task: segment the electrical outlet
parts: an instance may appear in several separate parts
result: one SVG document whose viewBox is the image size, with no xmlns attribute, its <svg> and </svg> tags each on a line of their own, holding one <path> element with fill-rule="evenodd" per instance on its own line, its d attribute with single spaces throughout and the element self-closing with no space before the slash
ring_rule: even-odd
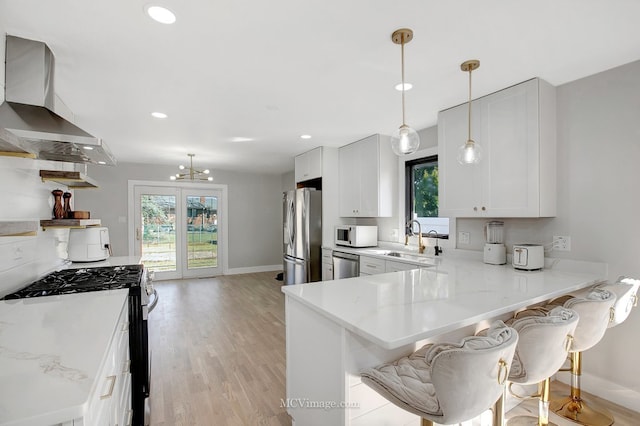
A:
<svg viewBox="0 0 640 426">
<path fill-rule="evenodd" d="M 458 233 L 458 243 L 461 244 L 468 245 L 470 242 L 470 234 L 471 233 L 462 231 Z"/>
<path fill-rule="evenodd" d="M 553 236 L 553 248 L 554 250 L 563 251 L 571 251 L 571 238 L 568 236 Z"/>
</svg>

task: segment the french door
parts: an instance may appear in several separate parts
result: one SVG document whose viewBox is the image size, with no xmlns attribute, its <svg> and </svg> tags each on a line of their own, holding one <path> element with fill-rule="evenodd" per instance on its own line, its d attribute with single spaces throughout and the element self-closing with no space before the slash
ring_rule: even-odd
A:
<svg viewBox="0 0 640 426">
<path fill-rule="evenodd" d="M 221 275 L 222 271 L 223 244 L 222 209 L 223 198 L 221 189 L 211 189 L 199 187 L 157 186 L 133 185 L 134 213 L 134 254 L 141 257 L 143 265 L 155 273 L 155 278 L 159 280 Z"/>
</svg>

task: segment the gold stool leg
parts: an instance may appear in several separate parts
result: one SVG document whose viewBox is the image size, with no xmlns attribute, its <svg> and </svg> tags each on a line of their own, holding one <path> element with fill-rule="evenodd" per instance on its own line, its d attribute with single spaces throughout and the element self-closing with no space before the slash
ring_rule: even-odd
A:
<svg viewBox="0 0 640 426">
<path fill-rule="evenodd" d="M 571 393 L 569 397 L 559 398 L 554 398 L 550 403 L 550 409 L 560 416 L 584 425 L 595 426 L 608 426 L 612 425 L 614 421 L 613 417 L 609 411 L 601 407 L 597 407 L 592 403 L 588 403 L 581 398 L 580 379 L 581 376 L 582 352 L 572 352 L 571 357 Z"/>
<path fill-rule="evenodd" d="M 503 387 L 503 391 L 501 396 L 495 403 L 493 409 L 493 426 L 503 426 L 505 423 L 505 408 L 504 403 L 505 401 L 506 383 Z"/>
<path fill-rule="evenodd" d="M 434 426 L 434 422 L 430 420 L 423 418 L 422 417 L 421 426 Z"/>
<path fill-rule="evenodd" d="M 538 404 L 538 417 L 528 416 L 517 416 L 508 420 L 507 425 L 510 426 L 557 426 L 557 425 L 549 421 L 549 390 L 550 378 L 548 378 L 538 384 L 538 393 L 539 397 Z"/>
</svg>

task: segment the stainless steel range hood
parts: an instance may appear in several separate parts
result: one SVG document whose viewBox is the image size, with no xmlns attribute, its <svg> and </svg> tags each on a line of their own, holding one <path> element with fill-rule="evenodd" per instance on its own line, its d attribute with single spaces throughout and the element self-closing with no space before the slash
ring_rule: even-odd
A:
<svg viewBox="0 0 640 426">
<path fill-rule="evenodd" d="M 55 108 L 56 97 L 54 89 L 54 56 L 45 43 L 6 35 L 5 101 L 0 107 L 0 155 L 30 156 L 39 159 L 77 163 L 87 163 L 115 165 L 115 159 L 104 142 L 100 139 L 91 135 L 56 113 Z"/>
</svg>

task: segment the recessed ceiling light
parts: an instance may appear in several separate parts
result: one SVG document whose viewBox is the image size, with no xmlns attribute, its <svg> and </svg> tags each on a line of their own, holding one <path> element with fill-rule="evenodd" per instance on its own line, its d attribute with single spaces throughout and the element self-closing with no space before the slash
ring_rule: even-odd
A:
<svg viewBox="0 0 640 426">
<path fill-rule="evenodd" d="M 303 135 L 301 135 L 300 138 L 303 139 L 311 139 L 311 135 L 305 134 Z"/>
<path fill-rule="evenodd" d="M 412 89 L 412 87 L 413 87 L 411 83 L 404 83 L 405 89 L 405 91 L 408 91 Z M 402 83 L 400 83 L 396 85 L 395 88 L 397 91 L 402 91 Z"/>
<path fill-rule="evenodd" d="M 152 112 L 151 115 L 155 118 L 162 119 L 167 118 L 167 114 L 160 112 Z"/>
<path fill-rule="evenodd" d="M 83 149 L 88 150 L 93 150 L 94 148 L 90 146 L 83 146 Z"/>
<path fill-rule="evenodd" d="M 176 21 L 176 17 L 174 13 L 164 7 L 152 5 L 149 5 L 145 7 L 146 12 L 151 18 L 160 23 L 167 24 L 172 24 Z"/>
<path fill-rule="evenodd" d="M 247 142 L 255 140 L 253 138 L 243 137 L 233 137 L 231 140 L 231 142 Z"/>
<path fill-rule="evenodd" d="M 98 164 L 103 165 L 107 164 L 106 163 L 105 161 L 98 161 Z"/>
</svg>

